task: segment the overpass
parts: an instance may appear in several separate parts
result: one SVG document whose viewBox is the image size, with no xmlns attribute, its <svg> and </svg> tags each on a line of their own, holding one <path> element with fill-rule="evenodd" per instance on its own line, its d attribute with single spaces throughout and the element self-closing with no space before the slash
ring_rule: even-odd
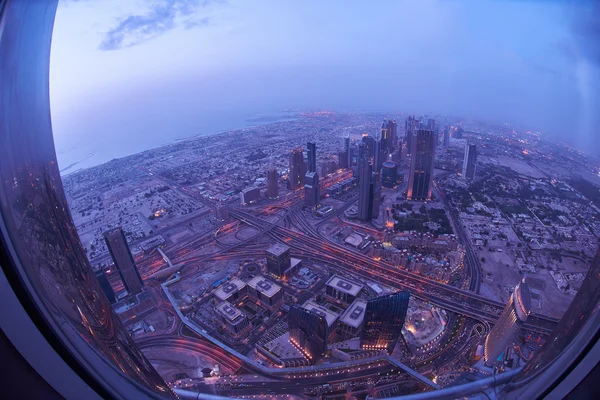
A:
<svg viewBox="0 0 600 400">
<path fill-rule="evenodd" d="M 293 231 L 280 226 L 275 223 L 270 223 L 244 211 L 236 210 L 231 210 L 230 214 L 245 223 L 255 227 L 262 232 L 268 232 L 276 238 L 283 241 L 289 246 L 308 253 L 309 257 L 318 258 L 336 265 L 352 274 L 358 275 L 373 280 L 378 280 L 393 286 L 400 286 L 411 288 L 411 294 L 444 308 L 483 322 L 495 323 L 506 305 L 475 293 L 447 285 L 395 267 L 388 263 L 372 259 L 360 253 L 351 251 L 336 244 Z M 536 314 L 531 314 L 528 319 L 525 328 L 541 334 L 550 334 L 559 320 Z"/>
</svg>

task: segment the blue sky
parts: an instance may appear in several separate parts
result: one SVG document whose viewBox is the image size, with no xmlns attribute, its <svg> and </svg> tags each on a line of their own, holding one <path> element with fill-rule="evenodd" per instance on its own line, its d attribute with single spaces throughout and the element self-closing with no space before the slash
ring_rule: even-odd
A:
<svg viewBox="0 0 600 400">
<path fill-rule="evenodd" d="M 511 121 L 570 141 L 579 147 L 600 149 L 593 132 L 598 132 L 600 101 L 600 9 L 595 1 L 436 1 L 432 0 L 412 1 L 171 0 L 151 1 L 105 0 L 101 1 L 67 0 L 60 3 L 56 17 L 51 60 L 51 100 L 56 142 L 60 154 L 85 145 L 103 149 L 115 139 L 129 138 L 109 157 L 126 155 L 154 146 L 143 143 L 145 137 L 156 145 L 194 134 L 234 127 L 236 118 L 294 107 L 375 110 L 395 112 L 457 114 L 500 122 Z"/>
</svg>

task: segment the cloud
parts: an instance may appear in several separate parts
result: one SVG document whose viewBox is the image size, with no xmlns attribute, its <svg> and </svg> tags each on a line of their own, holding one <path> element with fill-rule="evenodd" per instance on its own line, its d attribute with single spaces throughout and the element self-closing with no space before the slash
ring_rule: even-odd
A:
<svg viewBox="0 0 600 400">
<path fill-rule="evenodd" d="M 600 68 L 600 2 L 594 1 L 580 1 L 573 3 L 575 6 L 575 11 L 572 23 L 573 32 L 576 43 L 575 49 L 570 49 L 575 56 L 581 57 Z"/>
<path fill-rule="evenodd" d="M 137 45 L 157 37 L 181 25 L 187 29 L 209 25 L 210 20 L 208 17 L 196 18 L 196 14 L 199 9 L 207 7 L 211 3 L 223 3 L 223 1 L 217 0 L 161 0 L 152 3 L 145 14 L 141 15 L 130 15 L 120 20 L 118 24 L 106 33 L 104 38 L 99 46 L 99 50 L 116 50 Z"/>
</svg>

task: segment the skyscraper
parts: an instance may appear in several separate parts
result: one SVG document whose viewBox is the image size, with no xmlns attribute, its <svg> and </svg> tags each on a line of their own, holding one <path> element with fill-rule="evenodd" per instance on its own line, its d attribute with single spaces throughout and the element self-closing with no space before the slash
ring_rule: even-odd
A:
<svg viewBox="0 0 600 400">
<path fill-rule="evenodd" d="M 290 334 L 290 340 L 294 346 L 298 348 L 309 360 L 313 365 L 321 360 L 327 354 L 328 325 L 325 317 L 316 311 L 303 308 L 297 305 L 292 305 L 288 315 L 288 322 Z"/>
<path fill-rule="evenodd" d="M 316 143 L 312 142 L 308 142 L 307 145 L 307 151 L 308 167 L 307 172 L 317 172 L 316 167 L 317 169 L 316 158 Z"/>
<path fill-rule="evenodd" d="M 364 323 L 364 327 L 361 336 L 361 348 L 365 350 L 377 349 L 386 351 L 391 354 L 397 342 L 404 324 L 408 307 L 410 293 L 407 291 L 403 291 L 392 294 L 375 298 L 368 301 L 365 312 Z"/>
<path fill-rule="evenodd" d="M 278 197 L 278 176 L 276 168 L 272 167 L 267 170 L 267 197 L 274 199 Z"/>
<path fill-rule="evenodd" d="M 369 219 L 377 219 L 379 215 L 381 200 L 381 174 L 378 172 L 372 174 L 371 178 L 370 191 L 370 214 Z"/>
<path fill-rule="evenodd" d="M 291 190 L 296 190 L 302 187 L 304 183 L 305 166 L 303 152 L 302 147 L 297 149 L 292 149 L 290 154 L 289 165 L 290 163 L 289 172 L 289 181 Z"/>
<path fill-rule="evenodd" d="M 385 148 L 385 142 L 383 138 L 379 138 L 374 140 L 374 153 L 373 168 L 375 172 L 379 172 L 381 169 L 383 164 L 386 160 L 387 152 Z"/>
<path fill-rule="evenodd" d="M 477 155 L 476 144 L 468 144 L 465 149 L 465 153 L 464 157 L 463 164 L 462 174 L 465 179 L 470 180 L 474 179 L 476 171 Z"/>
<path fill-rule="evenodd" d="M 388 151 L 388 146 L 391 146 L 391 132 L 389 128 L 389 124 L 387 119 L 384 119 L 381 128 L 381 132 L 379 140 L 381 141 L 381 150 L 387 153 Z"/>
<path fill-rule="evenodd" d="M 116 302 L 116 298 L 115 293 L 103 269 L 101 267 L 99 270 L 95 271 L 95 275 L 99 283 L 109 302 L 112 304 Z"/>
<path fill-rule="evenodd" d="M 129 295 L 134 295 L 140 293 L 142 290 L 144 285 L 142 279 L 136 266 L 132 255 L 126 240 L 123 230 L 119 227 L 106 232 L 104 234 L 105 241 L 115 266 L 119 273 L 122 280 L 123 284 Z"/>
<path fill-rule="evenodd" d="M 382 186 L 388 188 L 394 188 L 397 183 L 397 164 L 393 161 L 387 161 L 383 164 L 382 173 Z"/>
<path fill-rule="evenodd" d="M 278 243 L 266 249 L 266 261 L 267 271 L 271 274 L 279 278 L 283 277 L 285 271 L 291 267 L 290 247 L 283 244 Z"/>
<path fill-rule="evenodd" d="M 429 130 L 419 129 L 413 141 L 413 146 L 407 193 L 407 200 L 430 200 L 432 196 L 432 187 L 435 153 L 437 142 L 437 136 L 433 131 Z"/>
<path fill-rule="evenodd" d="M 526 322 L 531 306 L 531 300 L 529 288 L 524 278 L 515 288 L 503 312 L 494 326 L 491 330 L 486 339 L 484 349 L 484 361 L 486 366 L 492 366 L 507 348 L 515 339 L 522 325 Z"/>
<path fill-rule="evenodd" d="M 413 140 L 416 133 L 417 125 L 417 121 L 414 116 L 408 116 L 405 121 L 405 142 L 407 146 L 407 154 L 412 154 L 413 148 Z"/>
<path fill-rule="evenodd" d="M 359 219 L 363 221 L 368 221 L 371 219 L 372 211 L 372 187 L 371 183 L 372 177 L 372 167 L 367 157 L 363 157 L 359 159 L 359 188 L 358 209 Z"/>
<path fill-rule="evenodd" d="M 396 120 L 391 120 L 389 121 L 388 122 L 388 135 L 389 139 L 386 148 L 387 155 L 393 153 L 396 148 L 397 143 L 398 139 L 397 134 L 397 124 Z"/>
<path fill-rule="evenodd" d="M 318 208 L 320 201 L 320 190 L 319 175 L 315 172 L 307 172 L 305 177 L 304 194 L 305 206 L 312 208 Z"/>
<path fill-rule="evenodd" d="M 449 146 L 450 134 L 450 130 L 448 125 L 447 124 L 444 128 L 443 146 L 444 148 L 448 148 Z"/>
</svg>

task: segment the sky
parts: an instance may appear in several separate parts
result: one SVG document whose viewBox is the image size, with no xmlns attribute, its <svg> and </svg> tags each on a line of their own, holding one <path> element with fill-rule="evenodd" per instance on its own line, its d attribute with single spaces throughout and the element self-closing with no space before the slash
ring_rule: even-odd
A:
<svg viewBox="0 0 600 400">
<path fill-rule="evenodd" d="M 434 0 L 405 1 L 229 0 L 64 0 L 59 3 L 54 27 L 50 71 L 51 106 L 56 146 L 62 170 L 70 165 L 88 166 L 198 134 L 243 127 L 246 118 L 258 115 L 275 115 L 288 108 L 383 111 L 393 113 L 450 114 L 497 122 L 511 122 L 558 138 L 600 156 L 600 1 Z"/>
</svg>

